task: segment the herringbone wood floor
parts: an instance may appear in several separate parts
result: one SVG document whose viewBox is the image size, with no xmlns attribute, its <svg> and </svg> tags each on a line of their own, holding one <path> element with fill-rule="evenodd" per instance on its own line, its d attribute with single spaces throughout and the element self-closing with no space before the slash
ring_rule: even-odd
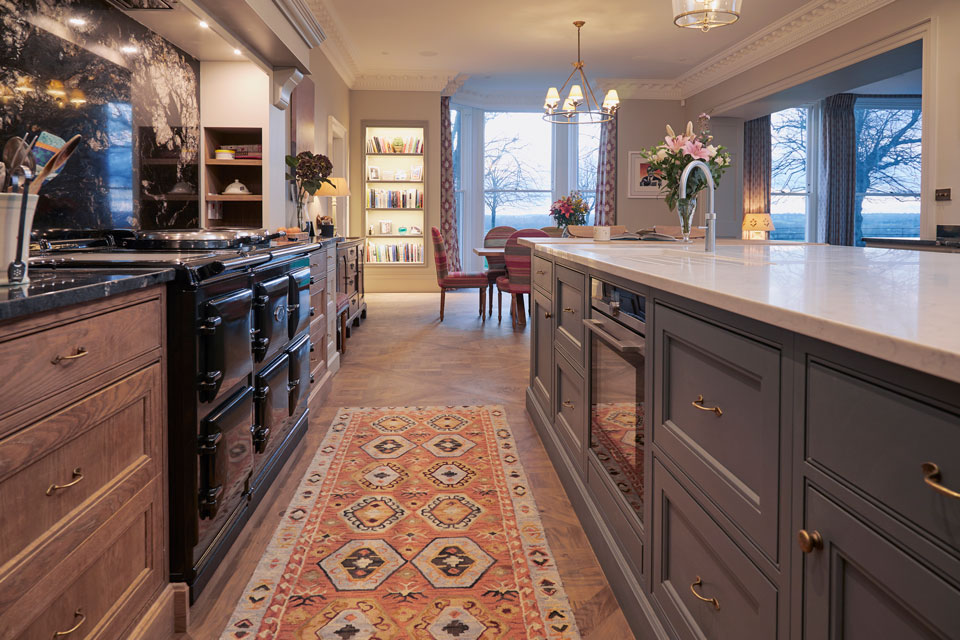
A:
<svg viewBox="0 0 960 640">
<path fill-rule="evenodd" d="M 514 332 L 506 310 L 499 326 L 495 315 L 483 325 L 479 318 L 476 292 L 448 293 L 444 323 L 439 323 L 439 294 L 370 294 L 368 317 L 347 342 L 347 353 L 326 400 L 311 407 L 310 428 L 298 454 L 291 458 L 233 548 L 191 610 L 191 636 L 197 640 L 218 638 L 335 412 L 339 406 L 394 406 L 460 404 L 499 404 L 504 405 L 551 545 L 583 638 L 603 640 L 627 640 L 633 637 L 523 405 L 529 370 L 529 328 Z"/>
</svg>

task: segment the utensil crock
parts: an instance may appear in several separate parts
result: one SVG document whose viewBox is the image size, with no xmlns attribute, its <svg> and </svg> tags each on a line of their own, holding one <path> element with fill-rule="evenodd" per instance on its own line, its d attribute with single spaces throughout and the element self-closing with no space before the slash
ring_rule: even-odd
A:
<svg viewBox="0 0 960 640">
<path fill-rule="evenodd" d="M 8 282 L 7 266 L 16 260 L 20 210 L 23 194 L 19 193 L 0 193 L 0 286 L 17 286 L 29 283 L 29 266 L 22 282 Z M 23 238 L 22 243 L 22 254 L 26 263 L 29 252 L 30 233 L 39 196 L 31 193 L 27 198 L 27 203 Z"/>
</svg>

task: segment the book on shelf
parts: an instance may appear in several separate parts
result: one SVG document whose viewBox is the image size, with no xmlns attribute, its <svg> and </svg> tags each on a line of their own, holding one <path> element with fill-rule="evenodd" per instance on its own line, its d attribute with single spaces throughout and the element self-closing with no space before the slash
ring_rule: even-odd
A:
<svg viewBox="0 0 960 640">
<path fill-rule="evenodd" d="M 376 263 L 423 263 L 423 245 L 415 243 L 404 243 L 386 244 L 372 243 L 368 241 L 366 250 L 367 262 Z"/>
<path fill-rule="evenodd" d="M 423 196 L 423 192 L 417 189 L 398 190 L 378 189 L 368 189 L 367 208 L 386 209 L 390 208 L 407 209 L 422 209 L 424 203 Z"/>
<path fill-rule="evenodd" d="M 423 154 L 423 142 L 421 138 L 415 137 L 401 138 L 402 145 L 394 145 L 395 139 L 387 136 L 373 136 L 367 139 L 366 146 L 367 153 L 380 154 Z"/>
</svg>

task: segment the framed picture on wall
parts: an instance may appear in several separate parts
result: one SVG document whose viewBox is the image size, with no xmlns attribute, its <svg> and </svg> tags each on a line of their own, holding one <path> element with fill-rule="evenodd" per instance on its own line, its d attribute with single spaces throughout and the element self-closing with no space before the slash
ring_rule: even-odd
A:
<svg viewBox="0 0 960 640">
<path fill-rule="evenodd" d="M 658 176 L 649 172 L 650 165 L 646 162 L 642 152 L 632 150 L 629 154 L 628 198 L 663 198 L 661 191 L 661 181 Z"/>
</svg>

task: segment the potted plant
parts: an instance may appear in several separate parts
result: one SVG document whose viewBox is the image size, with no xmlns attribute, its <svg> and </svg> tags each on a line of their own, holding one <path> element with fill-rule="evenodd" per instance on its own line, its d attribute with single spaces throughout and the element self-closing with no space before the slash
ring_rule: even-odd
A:
<svg viewBox="0 0 960 640">
<path fill-rule="evenodd" d="M 314 154 L 309 151 L 303 151 L 295 156 L 287 155 L 285 160 L 289 170 L 285 178 L 293 182 L 296 189 L 296 206 L 298 227 L 304 230 L 303 223 L 303 212 L 306 202 L 306 196 L 314 194 L 324 183 L 333 184 L 329 177 L 332 172 L 332 164 L 327 156 L 320 154 Z"/>
<path fill-rule="evenodd" d="M 573 225 L 581 225 L 585 224 L 590 209 L 589 205 L 578 191 L 572 191 L 569 196 L 562 197 L 552 204 L 550 210 L 550 215 L 554 220 L 557 227 L 563 230 L 568 226 Z"/>
<path fill-rule="evenodd" d="M 680 219 L 682 233 L 685 241 L 689 242 L 691 223 L 696 207 L 696 196 L 709 185 L 702 172 L 696 171 L 689 176 L 685 195 L 679 193 L 681 175 L 688 164 L 695 160 L 702 160 L 708 165 L 715 184 L 719 186 L 721 177 L 730 164 L 730 156 L 725 147 L 712 145 L 713 138 L 709 130 L 710 115 L 703 113 L 698 117 L 697 133 L 692 122 L 688 122 L 685 132 L 677 136 L 671 126 L 666 126 L 667 135 L 663 143 L 642 151 L 650 165 L 648 173 L 657 175 L 668 206 L 671 211 L 676 210 Z"/>
</svg>

